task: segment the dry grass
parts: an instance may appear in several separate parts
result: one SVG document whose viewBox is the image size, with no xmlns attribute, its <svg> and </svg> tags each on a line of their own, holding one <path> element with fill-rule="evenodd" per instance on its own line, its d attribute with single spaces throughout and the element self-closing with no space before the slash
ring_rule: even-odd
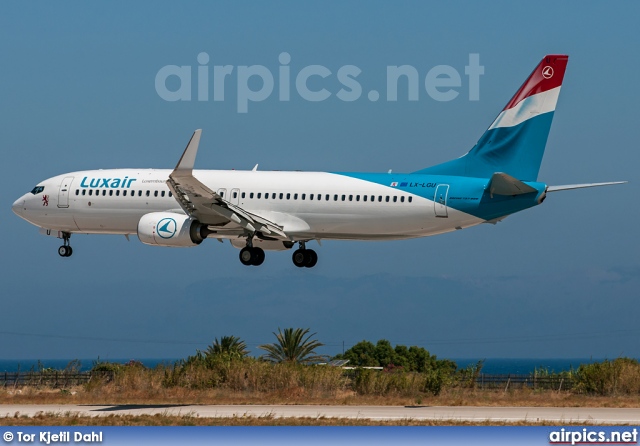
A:
<svg viewBox="0 0 640 446">
<path fill-rule="evenodd" d="M 307 393 L 304 388 L 294 387 L 288 391 L 280 390 L 272 392 L 249 392 L 231 391 L 227 389 L 190 389 L 179 387 L 166 388 L 158 386 L 141 385 L 135 388 L 123 388 L 113 383 L 108 383 L 93 389 L 79 387 L 63 390 L 30 388 L 26 387 L 19 389 L 0 389 L 0 404 L 85 404 L 108 405 L 131 404 L 175 404 L 252 405 L 275 404 L 362 405 L 419 405 L 442 406 L 515 406 L 546 407 L 604 407 L 635 408 L 640 407 L 640 395 L 598 396 L 546 390 L 515 389 L 506 392 L 500 391 L 461 389 L 452 389 L 446 390 L 437 395 L 421 393 L 413 396 L 400 396 L 358 395 L 351 391 L 345 391 L 331 395 L 315 395 Z"/>
<path fill-rule="evenodd" d="M 375 372 L 368 370 L 349 375 L 334 367 L 309 367 L 296 364 L 271 364 L 250 358 L 239 360 L 207 359 L 201 355 L 175 365 L 148 369 L 140 365 L 126 365 L 102 364 L 107 370 L 113 370 L 112 379 L 94 377 L 88 384 L 60 390 L 44 387 L 0 388 L 0 404 L 95 404 L 104 405 L 127 404 L 214 404 L 254 405 L 273 404 L 369 405 L 491 406 L 576 407 L 640 407 L 640 363 L 624 358 L 613 361 L 585 366 L 578 369 L 579 385 L 571 391 L 560 391 L 511 387 L 508 391 L 471 389 L 463 375 L 432 374 L 409 372 Z"/>
<path fill-rule="evenodd" d="M 127 415 L 112 415 L 96 417 L 80 416 L 66 413 L 42 413 L 32 417 L 27 417 L 18 415 L 10 417 L 0 417 L 0 425 L 5 426 L 479 426 L 545 426 L 558 425 L 553 422 L 542 422 L 524 421 L 511 423 L 499 421 L 481 421 L 477 422 L 453 420 L 417 420 L 413 419 L 391 420 L 377 420 L 321 417 L 315 418 L 281 418 L 269 416 L 254 417 L 202 418 L 191 415 L 171 416 L 162 414 L 133 416 Z M 593 426 L 593 423 L 572 423 L 576 425 L 582 425 Z"/>
</svg>

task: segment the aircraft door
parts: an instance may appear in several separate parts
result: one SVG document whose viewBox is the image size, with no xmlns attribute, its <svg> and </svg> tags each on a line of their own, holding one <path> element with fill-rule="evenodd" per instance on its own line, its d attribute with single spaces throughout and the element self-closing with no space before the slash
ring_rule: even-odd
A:
<svg viewBox="0 0 640 446">
<path fill-rule="evenodd" d="M 447 200 L 449 188 L 449 185 L 441 184 L 437 186 L 434 197 L 434 208 L 436 217 L 446 218 L 448 217 L 447 208 Z"/>
<path fill-rule="evenodd" d="M 239 204 L 240 193 L 239 189 L 235 188 L 231 190 L 229 200 L 232 204 L 237 205 Z"/>
<path fill-rule="evenodd" d="M 58 198 L 58 202 L 57 206 L 60 208 L 69 208 L 69 195 L 72 181 L 74 177 L 65 177 L 62 181 L 60 185 L 59 193 Z"/>
</svg>

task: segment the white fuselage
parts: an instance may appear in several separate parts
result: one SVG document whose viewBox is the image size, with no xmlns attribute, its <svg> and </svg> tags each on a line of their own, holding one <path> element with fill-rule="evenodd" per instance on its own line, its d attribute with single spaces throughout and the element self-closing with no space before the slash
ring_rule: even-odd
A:
<svg viewBox="0 0 640 446">
<path fill-rule="evenodd" d="M 405 191 L 343 175 L 323 172 L 238 171 L 196 170 L 193 175 L 229 202 L 281 225 L 286 233 L 292 235 L 294 240 L 327 239 L 344 239 L 377 240 L 411 238 L 438 234 L 479 224 L 485 220 Z M 165 211 L 184 214 L 176 199 L 172 196 L 166 182 L 172 170 L 140 169 L 114 169 L 74 172 L 57 176 L 40 183 L 44 190 L 39 194 L 27 193 L 14 203 L 13 210 L 24 219 L 42 228 L 71 233 L 136 234 L 139 220 L 145 214 Z M 238 236 L 220 234 L 214 238 L 233 238 Z"/>
</svg>

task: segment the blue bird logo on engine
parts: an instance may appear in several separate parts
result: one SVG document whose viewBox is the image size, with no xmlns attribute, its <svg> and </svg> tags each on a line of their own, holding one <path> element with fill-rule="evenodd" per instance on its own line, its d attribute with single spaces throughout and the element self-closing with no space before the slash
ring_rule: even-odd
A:
<svg viewBox="0 0 640 446">
<path fill-rule="evenodd" d="M 176 221 L 172 218 L 163 218 L 158 222 L 157 227 L 157 234 L 162 238 L 167 239 L 172 238 L 175 234 L 177 230 L 177 225 Z"/>
</svg>

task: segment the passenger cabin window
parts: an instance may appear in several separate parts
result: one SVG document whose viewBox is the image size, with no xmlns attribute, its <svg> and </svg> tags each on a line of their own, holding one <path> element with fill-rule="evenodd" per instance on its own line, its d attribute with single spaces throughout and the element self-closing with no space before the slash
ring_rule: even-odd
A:
<svg viewBox="0 0 640 446">
<path fill-rule="evenodd" d="M 309 197 L 310 200 L 313 200 L 314 198 L 314 194 L 310 194 Z M 303 196 L 304 198 L 304 193 Z"/>
<path fill-rule="evenodd" d="M 35 186 L 31 191 L 32 194 L 36 195 L 44 191 L 44 186 Z"/>
<path fill-rule="evenodd" d="M 116 196 L 119 196 L 120 195 L 120 191 L 118 190 L 116 190 Z"/>
<path fill-rule="evenodd" d="M 254 193 L 252 193 L 254 192 L 250 193 L 249 198 L 252 199 L 254 198 Z M 242 198 L 245 198 L 245 194 L 244 191 L 242 194 Z"/>
<path fill-rule="evenodd" d="M 405 201 L 405 197 L 403 195 L 400 199 L 401 202 L 404 202 Z"/>
<path fill-rule="evenodd" d="M 92 196 L 93 192 L 93 190 L 89 190 L 89 195 Z"/>
<path fill-rule="evenodd" d="M 83 188 L 82 193 L 83 196 L 86 195 L 86 189 L 84 189 Z"/>
<path fill-rule="evenodd" d="M 106 192 L 108 191 L 104 190 L 102 192 L 103 197 L 104 196 L 106 196 Z"/>
<path fill-rule="evenodd" d="M 171 191 L 170 190 L 168 196 L 171 197 L 173 196 Z"/>
<path fill-rule="evenodd" d="M 330 195 L 328 194 L 325 195 L 325 200 L 328 201 L 330 200 Z"/>
<path fill-rule="evenodd" d="M 233 193 L 233 197 L 234 199 L 238 197 L 237 192 L 234 191 Z"/>
<path fill-rule="evenodd" d="M 142 190 L 139 190 L 138 192 L 138 196 L 141 197 L 142 195 Z"/>
<path fill-rule="evenodd" d="M 390 201 L 390 197 L 388 196 L 386 196 L 385 201 L 388 202 Z"/>
<path fill-rule="evenodd" d="M 165 197 L 165 191 L 162 191 L 161 193 L 161 197 Z"/>
<path fill-rule="evenodd" d="M 150 192 L 148 189 L 146 192 L 146 196 L 149 197 L 150 196 Z"/>
<path fill-rule="evenodd" d="M 263 193 L 257 193 L 257 198 L 260 199 L 262 194 Z"/>
<path fill-rule="evenodd" d="M 158 197 L 158 191 L 156 191 L 158 190 L 154 191 L 154 197 Z"/>
<path fill-rule="evenodd" d="M 410 195 L 408 198 L 408 202 L 411 203 L 412 202 L 412 198 Z"/>
<path fill-rule="evenodd" d="M 306 194 L 302 194 L 301 197 L 302 200 L 305 200 Z"/>
<path fill-rule="evenodd" d="M 298 199 L 298 195 L 296 192 L 294 195 L 294 200 L 297 200 Z"/>
<path fill-rule="evenodd" d="M 80 190 L 76 189 L 75 194 L 76 196 L 79 195 L 79 191 Z"/>
<path fill-rule="evenodd" d="M 125 189 L 123 192 L 123 196 L 127 196 L 127 192 Z"/>
</svg>

